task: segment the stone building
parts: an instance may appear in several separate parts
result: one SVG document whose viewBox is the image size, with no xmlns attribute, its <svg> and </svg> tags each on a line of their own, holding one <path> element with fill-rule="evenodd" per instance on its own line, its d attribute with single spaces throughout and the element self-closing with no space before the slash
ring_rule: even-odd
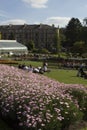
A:
<svg viewBox="0 0 87 130">
<path fill-rule="evenodd" d="M 9 24 L 11 25 L 1 25 L 0 27 L 1 37 L 0 35 L 1 39 L 15 40 L 14 39 L 23 44 L 26 45 L 32 40 L 34 43 L 36 48 L 45 48 L 49 50 L 50 47 L 51 49 L 54 43 L 54 39 L 55 33 L 57 28 L 55 27 L 54 26 L 54 25 L 51 26 L 43 24 L 35 25 L 30 25 L 26 24 L 22 25 L 13 25 Z"/>
</svg>

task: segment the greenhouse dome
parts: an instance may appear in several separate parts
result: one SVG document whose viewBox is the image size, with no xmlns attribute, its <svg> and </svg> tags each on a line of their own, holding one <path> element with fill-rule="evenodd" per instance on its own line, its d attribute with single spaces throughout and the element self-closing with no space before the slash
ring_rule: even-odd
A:
<svg viewBox="0 0 87 130">
<path fill-rule="evenodd" d="M 3 53 L 12 54 L 24 54 L 28 53 L 28 50 L 26 46 L 20 43 L 15 40 L 0 40 L 0 54 L 5 54 Z"/>
</svg>

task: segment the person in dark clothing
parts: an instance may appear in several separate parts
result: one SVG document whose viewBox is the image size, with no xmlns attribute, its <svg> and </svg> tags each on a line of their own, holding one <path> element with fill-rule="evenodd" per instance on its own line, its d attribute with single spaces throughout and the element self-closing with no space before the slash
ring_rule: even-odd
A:
<svg viewBox="0 0 87 130">
<path fill-rule="evenodd" d="M 84 68 L 83 64 L 79 67 L 77 75 L 78 77 L 82 77 L 87 78 L 87 74 L 84 72 L 83 68 Z"/>
<path fill-rule="evenodd" d="M 78 69 L 77 77 L 78 75 L 78 77 L 82 77 L 84 72 L 83 69 L 83 65 L 82 63 Z"/>
</svg>

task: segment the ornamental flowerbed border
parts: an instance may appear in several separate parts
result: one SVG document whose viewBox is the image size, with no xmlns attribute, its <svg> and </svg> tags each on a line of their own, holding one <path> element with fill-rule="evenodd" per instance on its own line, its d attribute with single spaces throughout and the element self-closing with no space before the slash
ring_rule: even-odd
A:
<svg viewBox="0 0 87 130">
<path fill-rule="evenodd" d="M 46 77 L 47 76 L 31 73 L 33 72 L 27 72 L 23 70 L 21 70 L 12 66 L 2 65 L 0 65 L 0 113 L 3 118 L 9 122 L 11 122 L 14 126 L 21 130 L 62 130 L 69 127 L 70 125 L 75 123 L 78 121 L 83 120 L 87 120 L 87 90 L 84 86 L 76 84 L 72 85 L 73 84 L 67 84 L 61 83 Z"/>
<path fill-rule="evenodd" d="M 0 60 L 0 64 L 18 64 L 18 62 L 13 60 Z"/>
</svg>

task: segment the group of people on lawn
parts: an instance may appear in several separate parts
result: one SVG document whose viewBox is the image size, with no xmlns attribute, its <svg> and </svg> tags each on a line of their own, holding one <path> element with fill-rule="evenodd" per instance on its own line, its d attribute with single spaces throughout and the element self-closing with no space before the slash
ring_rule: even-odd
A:
<svg viewBox="0 0 87 130">
<path fill-rule="evenodd" d="M 46 63 L 44 60 L 43 65 L 42 67 L 34 67 L 30 64 L 31 65 L 27 66 L 24 64 L 20 65 L 22 64 L 19 64 L 18 67 L 20 69 L 31 71 L 35 73 L 39 73 L 43 74 L 45 72 L 49 72 L 51 70 L 48 70 L 48 66 L 47 61 Z M 77 74 L 78 77 L 82 77 L 87 79 L 87 74 L 84 70 L 84 64 L 83 63 L 79 66 Z"/>
<path fill-rule="evenodd" d="M 18 68 L 21 69 L 31 71 L 35 73 L 39 73 L 43 74 L 44 72 L 48 72 L 48 66 L 47 62 L 43 62 L 43 66 L 41 67 L 34 67 L 30 64 L 31 65 L 27 66 L 24 64 L 21 65 L 20 63 L 18 66 Z"/>
</svg>

